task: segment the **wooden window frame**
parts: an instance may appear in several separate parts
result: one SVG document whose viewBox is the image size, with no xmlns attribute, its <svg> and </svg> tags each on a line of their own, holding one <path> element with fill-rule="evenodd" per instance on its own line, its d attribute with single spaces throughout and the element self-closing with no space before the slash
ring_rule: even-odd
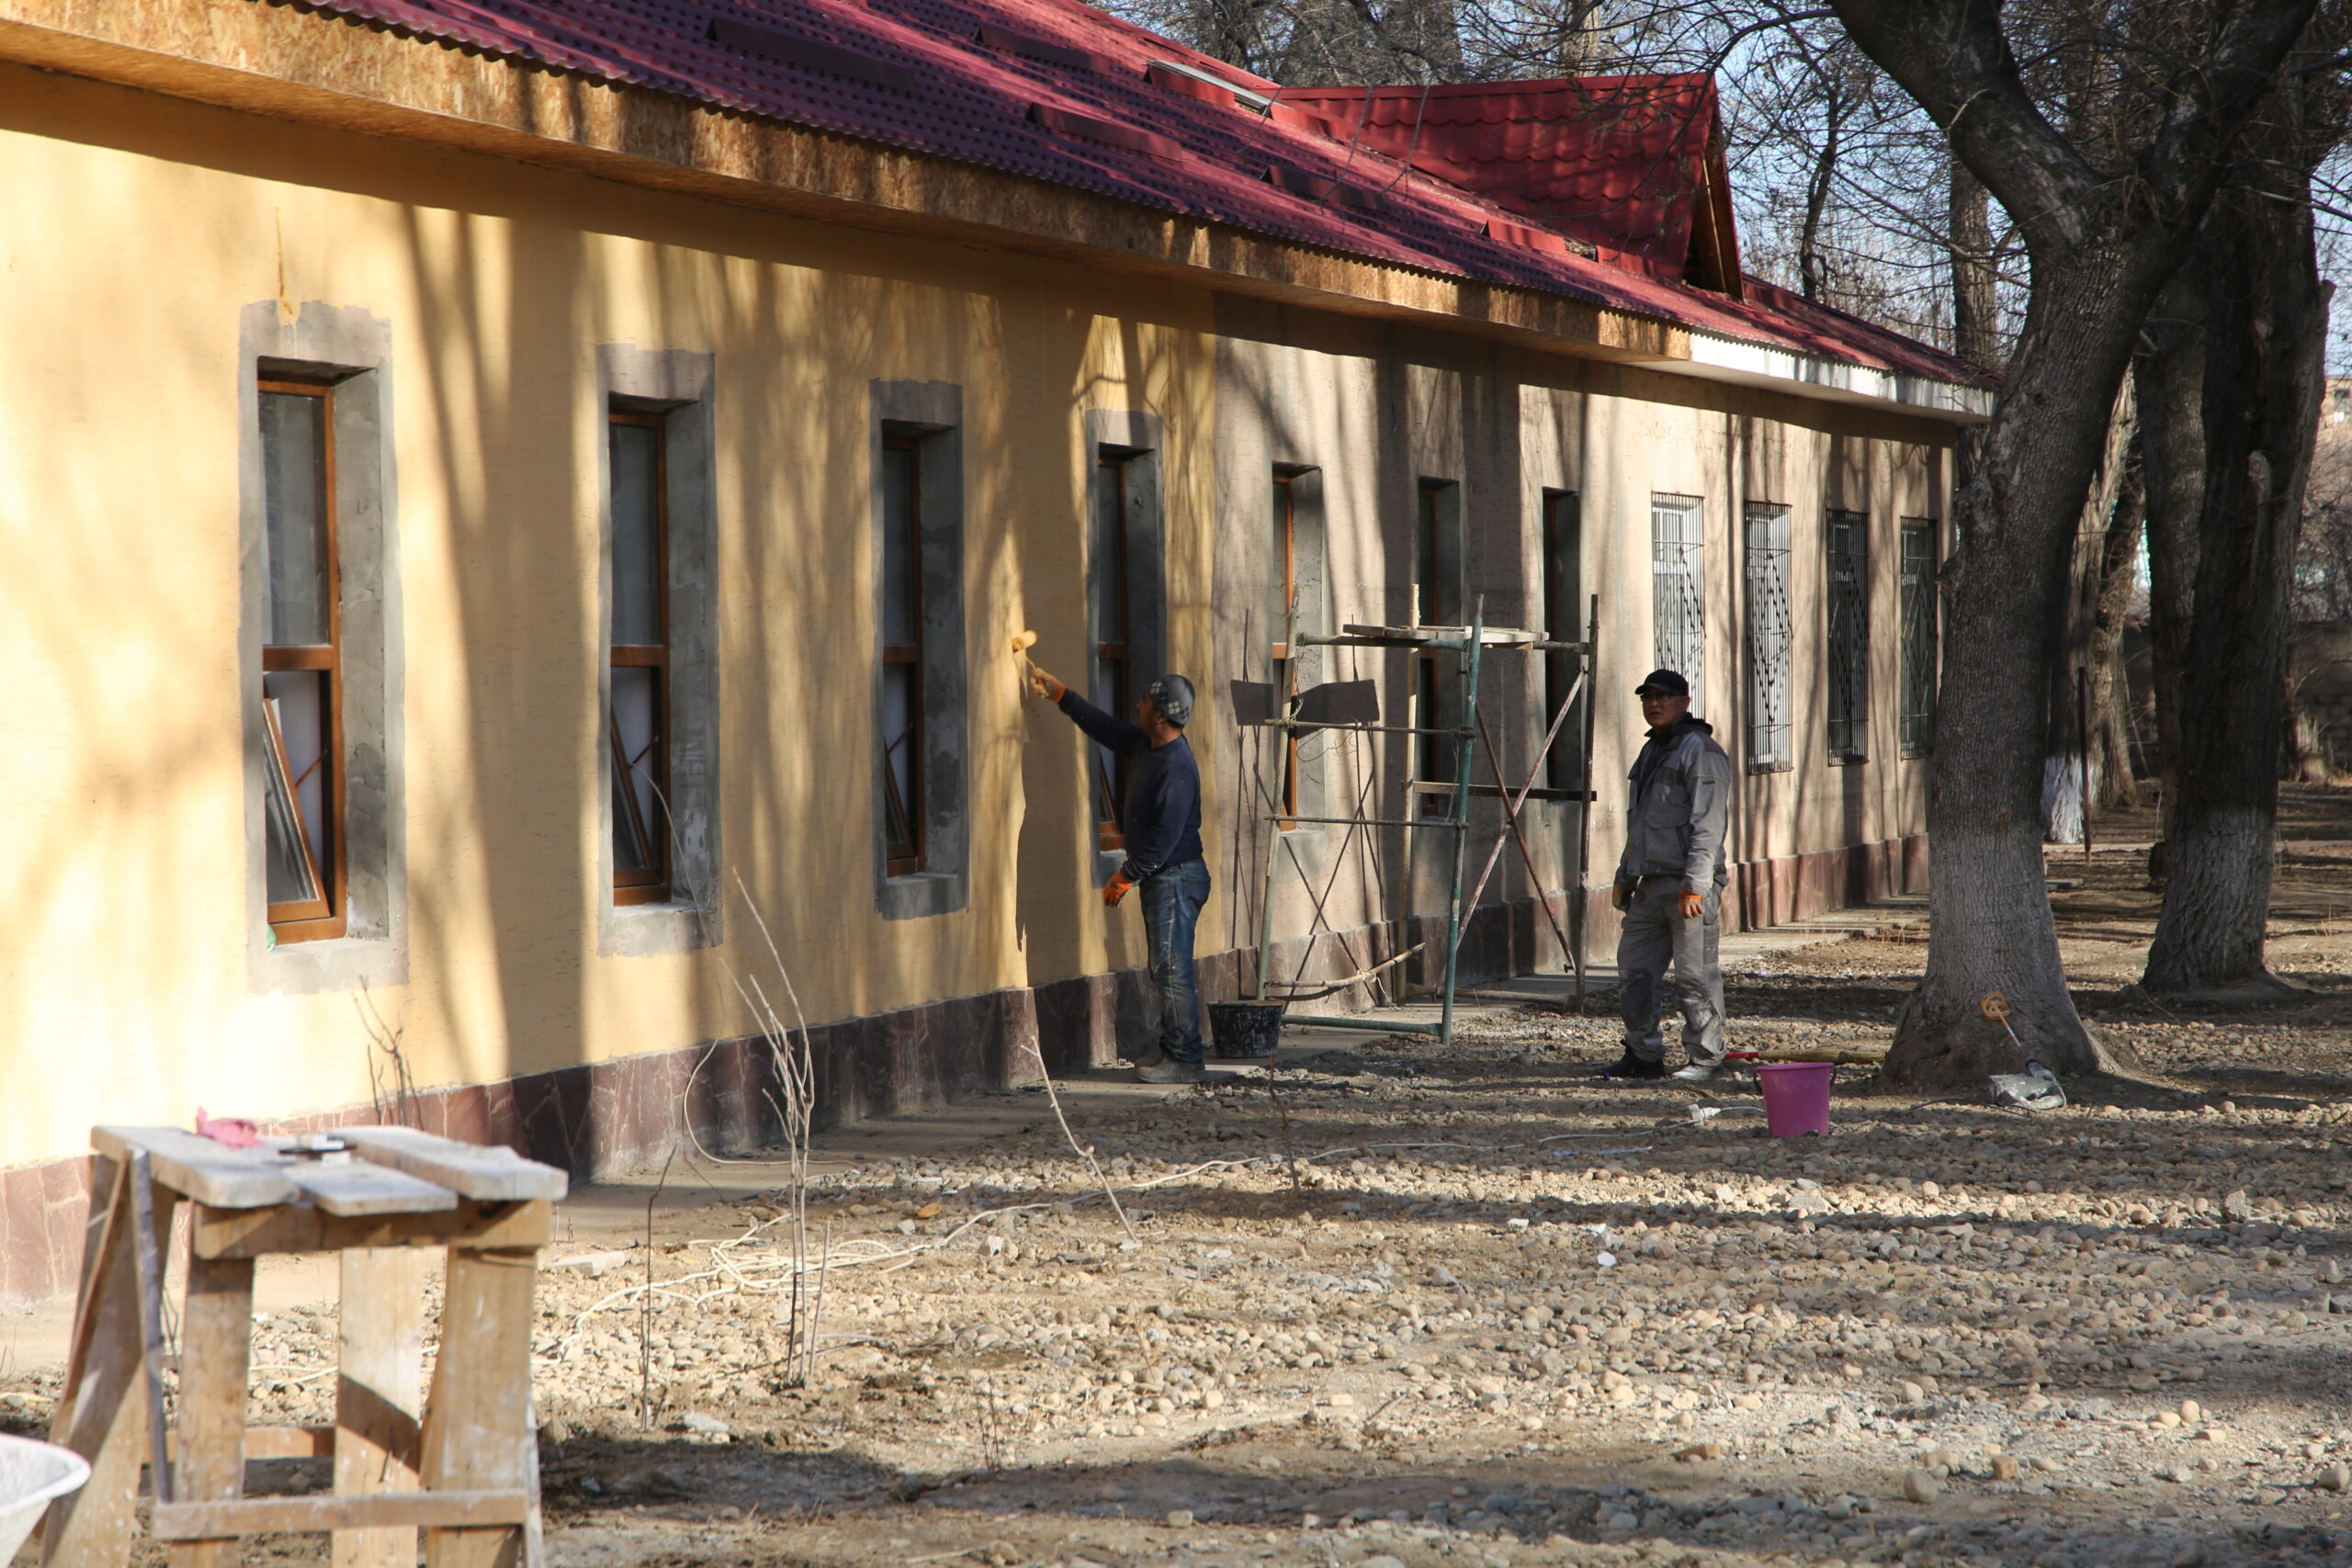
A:
<svg viewBox="0 0 2352 1568">
<path fill-rule="evenodd" d="M 1096 641 L 1095 666 L 1098 676 L 1106 666 L 1116 666 L 1112 717 L 1125 719 L 1134 696 L 1132 654 L 1136 619 L 1127 525 L 1129 467 L 1136 455 L 1116 448 L 1097 446 L 1097 475 L 1107 473 L 1115 491 L 1107 538 L 1092 541 L 1114 552 L 1109 559 L 1092 563 L 1106 593 L 1116 595 L 1126 636 L 1120 642 Z M 1121 815 L 1131 763 L 1129 757 L 1116 757 L 1105 770 L 1100 746 L 1089 745 L 1094 785 L 1102 795 L 1095 824 L 1098 852 L 1124 852 L 1126 844 Z"/>
<path fill-rule="evenodd" d="M 616 425 L 647 428 L 654 433 L 654 592 L 661 641 L 654 644 L 608 644 L 608 671 L 649 667 L 656 671 L 650 763 L 656 803 L 666 818 L 670 793 L 669 759 L 671 729 L 668 450 L 668 421 L 663 413 L 613 406 L 607 410 L 607 431 Z M 639 871 L 615 867 L 612 893 L 616 907 L 667 902 L 672 897 L 673 843 L 665 823 L 646 823 L 631 780 L 635 763 L 628 758 L 608 695 L 605 731 L 619 789 L 611 809 L 626 815 L 641 845 L 648 847 L 652 864 Z"/>
<path fill-rule="evenodd" d="M 257 395 L 279 394 L 317 398 L 322 400 L 321 502 L 325 525 L 323 548 L 328 640 L 324 645 L 263 645 L 260 662 L 262 673 L 306 671 L 323 672 L 326 687 L 326 733 L 319 763 L 330 769 L 325 816 L 329 852 L 322 866 L 305 832 L 301 846 L 322 899 L 266 905 L 266 918 L 277 944 L 339 938 L 347 933 L 347 830 L 343 697 L 340 535 L 336 504 L 334 390 L 332 382 L 274 375 L 256 378 Z M 262 709 L 265 741 L 273 750 L 268 761 L 299 790 L 301 780 L 293 776 L 281 732 L 264 696 Z M 269 592 L 265 570 L 264 595 Z"/>
<path fill-rule="evenodd" d="M 894 802 L 910 835 L 904 839 L 892 839 L 887 816 L 883 826 L 886 876 L 920 874 L 926 869 L 924 807 L 923 747 L 925 728 L 924 644 L 922 639 L 923 607 L 923 511 L 922 483 L 922 438 L 912 434 L 884 434 L 880 440 L 884 451 L 904 451 L 909 457 L 909 502 L 907 513 L 910 622 L 917 640 L 908 643 L 881 643 L 880 660 L 882 666 L 909 665 L 914 671 L 908 732 L 910 798 Z M 884 736 L 880 756 L 886 803 L 897 796 L 896 774 L 891 766 L 888 736 Z M 876 559 L 876 570 L 887 578 L 886 557 Z M 877 604 L 883 625 L 887 626 L 887 607 Z M 883 511 L 884 527 L 891 526 L 886 502 Z"/>
</svg>

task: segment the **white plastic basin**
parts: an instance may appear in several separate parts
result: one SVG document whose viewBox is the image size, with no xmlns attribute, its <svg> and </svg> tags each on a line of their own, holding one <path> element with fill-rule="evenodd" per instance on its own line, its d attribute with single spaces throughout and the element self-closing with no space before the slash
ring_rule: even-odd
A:
<svg viewBox="0 0 2352 1568">
<path fill-rule="evenodd" d="M 51 1500 L 79 1489 L 90 1478 L 90 1466 L 80 1456 L 64 1448 L 28 1438 L 0 1435 L 0 1565 L 8 1562 L 23 1545 Z"/>
</svg>

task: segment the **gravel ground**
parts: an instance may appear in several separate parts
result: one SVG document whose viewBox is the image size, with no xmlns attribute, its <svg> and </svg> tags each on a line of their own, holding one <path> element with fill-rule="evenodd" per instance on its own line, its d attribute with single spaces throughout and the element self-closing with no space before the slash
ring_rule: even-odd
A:
<svg viewBox="0 0 2352 1568">
<path fill-rule="evenodd" d="M 1841 1067 L 1831 1137 L 1770 1140 L 1753 1093 L 1603 1083 L 1611 1024 L 1534 1008 L 1487 1011 L 1446 1051 L 1402 1035 L 1350 1052 L 1286 1053 L 1274 1090 L 1254 1072 L 1087 1118 L 1080 1129 L 1123 1191 L 1132 1238 L 1039 1102 L 1031 1131 L 822 1178 L 811 1211 L 833 1236 L 820 1371 L 806 1388 L 783 1376 L 781 1194 L 663 1217 L 647 1248 L 551 1256 L 541 1291 L 538 1383 L 552 1561 L 561 1568 L 659 1563 L 1343 1565 L 1987 1563 L 2026 1568 L 2352 1562 L 2346 1125 L 2352 1119 L 2352 864 L 2310 822 L 2281 879 L 2276 962 L 2311 989 L 2271 1006 L 2198 1009 L 2126 1001 L 2155 908 L 2138 856 L 2052 859 L 2065 948 L 2086 1013 L 2141 1053 L 2144 1079 L 2074 1085 L 2076 1104 L 2042 1115 L 1874 1093 L 1868 1067 Z M 1851 940 L 1750 963 L 1730 981 L 1740 1043 L 1877 1050 L 1925 945 Z M 333 1311 L 280 1314 L 261 1330 L 255 1420 L 323 1420 L 332 1394 Z M 15 1425 L 39 1426 L 54 1382 L 45 1371 L 0 1380 Z M 2297 804 L 2324 829 L 2334 799 L 2310 791 Z M 289 1484 L 324 1484 L 323 1466 L 287 1465 Z M 317 1543 L 281 1540 L 261 1550 L 317 1557 Z"/>
</svg>

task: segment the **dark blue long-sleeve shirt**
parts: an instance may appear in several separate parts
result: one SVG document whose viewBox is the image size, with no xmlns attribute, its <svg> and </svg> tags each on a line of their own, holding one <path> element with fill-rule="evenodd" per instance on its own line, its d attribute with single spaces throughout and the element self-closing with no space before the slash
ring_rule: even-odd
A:
<svg viewBox="0 0 2352 1568">
<path fill-rule="evenodd" d="M 1136 883 L 1166 867 L 1202 858 L 1204 852 L 1199 834 L 1201 787 L 1197 762 L 1182 735 L 1155 749 L 1138 727 L 1111 716 L 1067 688 L 1057 705 L 1091 739 L 1130 761 L 1120 821 L 1128 854 L 1120 873 Z"/>
</svg>

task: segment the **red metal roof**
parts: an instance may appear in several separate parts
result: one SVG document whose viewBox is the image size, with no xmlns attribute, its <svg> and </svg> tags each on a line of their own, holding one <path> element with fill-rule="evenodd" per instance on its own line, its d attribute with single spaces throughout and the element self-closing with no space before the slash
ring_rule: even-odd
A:
<svg viewBox="0 0 2352 1568">
<path fill-rule="evenodd" d="M 1442 85 L 1291 88 L 1284 97 L 1335 122 L 1351 139 L 1589 243 L 1605 259 L 1668 280 L 1686 280 L 1696 226 L 1702 243 L 1726 247 L 1708 256 L 1703 279 L 1713 287 L 1739 277 L 1714 85 L 1708 73 L 1686 73 Z"/>
<path fill-rule="evenodd" d="M 1754 308 L 1634 268 L 1566 253 L 1524 221 L 1532 196 L 1514 207 L 1387 156 L 1299 105 L 1312 96 L 1267 82 L 1073 0 L 332 0 L 296 3 L 454 46 L 679 95 L 745 113 L 1036 178 L 1388 265 L 1478 281 L 1542 290 L 1723 335 L 1951 382 L 1983 385 L 1984 377 L 1939 351 L 1856 321 Z M 1692 119 L 1661 110 L 1637 121 L 1638 134 L 1683 146 Z M 1167 62 L 1277 102 L 1264 115 Z M 1602 174 L 1597 190 L 1629 179 Z"/>
</svg>

